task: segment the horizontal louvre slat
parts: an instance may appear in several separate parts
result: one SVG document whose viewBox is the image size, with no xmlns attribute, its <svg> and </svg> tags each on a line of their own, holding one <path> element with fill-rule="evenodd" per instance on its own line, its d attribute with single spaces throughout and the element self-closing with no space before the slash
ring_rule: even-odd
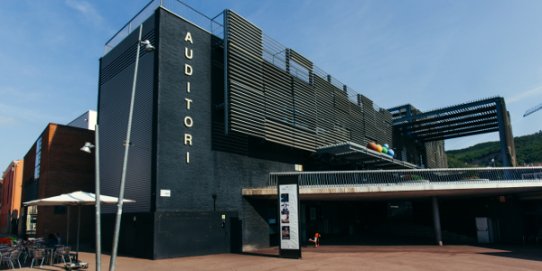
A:
<svg viewBox="0 0 542 271">
<path fill-rule="evenodd" d="M 365 145 L 369 139 L 391 143 L 391 114 L 385 110 L 375 111 L 371 100 L 361 95 L 358 96 L 358 103 L 351 102 L 345 90 L 339 88 L 320 75 L 314 73 L 312 62 L 293 50 L 287 48 L 282 49 L 274 44 L 266 48 L 264 60 L 264 38 L 261 30 L 229 10 L 226 14 L 227 26 L 227 70 L 229 126 L 232 131 L 262 138 L 268 141 L 309 151 L 313 151 L 320 146 L 349 141 Z M 288 64 L 289 59 L 308 69 L 309 83 L 291 74 Z M 288 61 L 284 66 L 272 64 L 276 61 Z"/>
</svg>

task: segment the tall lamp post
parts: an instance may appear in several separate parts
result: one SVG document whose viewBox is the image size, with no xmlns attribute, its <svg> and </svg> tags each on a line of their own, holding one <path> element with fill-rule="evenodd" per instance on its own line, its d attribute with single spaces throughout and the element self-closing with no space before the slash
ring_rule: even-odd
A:
<svg viewBox="0 0 542 271">
<path fill-rule="evenodd" d="M 100 185 L 99 154 L 99 126 L 97 123 L 95 126 L 95 145 L 88 142 L 80 149 L 85 152 L 91 153 L 91 148 L 95 148 L 95 228 L 96 250 L 96 271 L 101 271 L 101 210 L 100 189 Z"/>
<path fill-rule="evenodd" d="M 121 219 L 123 206 L 125 185 L 126 181 L 127 168 L 130 144 L 131 142 L 131 129 L 136 88 L 137 83 L 140 49 L 143 45 L 145 51 L 152 51 L 156 48 L 147 40 L 141 41 L 143 24 L 139 25 L 139 33 L 138 37 L 133 81 L 130 102 L 126 138 L 124 145 L 125 149 L 120 184 L 114 232 L 112 249 L 109 270 L 114 271 L 116 262 L 120 230 Z"/>
</svg>

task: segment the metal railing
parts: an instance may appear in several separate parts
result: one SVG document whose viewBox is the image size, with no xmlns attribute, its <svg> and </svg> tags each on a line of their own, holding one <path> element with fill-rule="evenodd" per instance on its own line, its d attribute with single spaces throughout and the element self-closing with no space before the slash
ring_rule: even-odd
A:
<svg viewBox="0 0 542 271">
<path fill-rule="evenodd" d="M 317 76 L 326 81 L 340 90 L 344 90 L 350 101 L 355 104 L 358 104 L 357 99 L 357 95 L 361 93 L 346 85 L 339 80 L 315 65 L 313 66 L 311 71 L 308 71 L 302 68 L 296 67 L 291 63 L 287 63 L 286 51 L 288 48 L 279 42 L 263 33 L 262 38 L 263 53 L 262 58 L 266 61 L 272 64 L 281 70 L 286 71 L 288 65 L 290 74 L 306 82 L 311 82 L 312 80 L 309 76 Z"/>
<path fill-rule="evenodd" d="M 104 56 L 117 45 L 141 24 L 152 15 L 157 8 L 161 7 L 183 18 L 197 26 L 222 39 L 224 38 L 224 27 L 223 23 L 224 17 L 224 12 L 220 12 L 217 16 L 211 17 L 193 8 L 189 5 L 179 0 L 152 0 L 146 5 L 134 16 L 115 34 L 106 42 L 104 50 Z M 339 89 L 343 89 L 346 93 L 352 103 L 357 104 L 357 96 L 358 92 L 343 83 L 323 70 L 316 66 L 310 71 L 295 66 L 287 63 L 286 52 L 287 47 L 263 33 L 262 41 L 263 53 L 262 58 L 266 61 L 285 71 L 288 64 L 291 74 L 306 82 L 311 82 L 310 76 L 317 76 L 327 81 Z"/>
<path fill-rule="evenodd" d="M 464 183 L 508 181 L 519 182 L 531 182 L 534 180 L 539 180 L 542 186 L 542 167 L 509 167 L 505 168 L 471 168 L 437 169 L 399 170 L 375 170 L 353 171 L 335 171 L 313 172 L 291 172 L 269 173 L 268 186 L 273 187 L 277 185 L 277 180 L 282 177 L 287 176 L 298 176 L 298 182 L 300 186 L 321 187 L 328 187 L 374 185 L 424 185 L 430 183 L 436 183 L 451 182 L 459 184 Z"/>
<path fill-rule="evenodd" d="M 152 15 L 157 8 L 161 7 L 191 22 L 197 26 L 222 39 L 224 34 L 223 21 L 223 12 L 212 18 L 197 10 L 185 3 L 179 0 L 151 0 L 116 33 L 105 43 L 104 55 L 105 55 L 125 38 L 141 24 Z"/>
</svg>

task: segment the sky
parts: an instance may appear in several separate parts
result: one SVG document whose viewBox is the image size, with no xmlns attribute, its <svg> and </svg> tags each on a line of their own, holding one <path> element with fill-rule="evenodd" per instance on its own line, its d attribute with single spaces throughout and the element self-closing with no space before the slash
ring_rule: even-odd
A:
<svg viewBox="0 0 542 271">
<path fill-rule="evenodd" d="M 295 50 L 314 62 L 319 67 L 356 91 L 370 98 L 380 107 L 386 108 L 409 103 L 423 111 L 495 96 L 504 97 L 511 117 L 514 136 L 531 134 L 542 130 L 542 110 L 524 118 L 522 113 L 542 102 L 542 1 L 470 0 L 377 0 L 373 1 L 321 0 L 290 1 L 284 0 L 235 1 L 231 0 L 184 0 L 187 4 L 212 18 L 225 9 L 231 9 L 261 28 L 266 35 Z M 0 170 L 4 170 L 12 160 L 22 159 L 49 122 L 66 124 L 89 109 L 96 109 L 97 100 L 99 59 L 104 54 L 104 44 L 150 1 L 146 0 L 111 1 L 107 0 L 1 0 L 0 5 L 0 35 L 5 38 L 0 51 Z M 446 140 L 446 150 L 463 148 L 482 142 L 500 140 L 497 133 Z M 165 4 L 177 10 L 182 7 L 173 0 L 164 0 Z"/>
</svg>

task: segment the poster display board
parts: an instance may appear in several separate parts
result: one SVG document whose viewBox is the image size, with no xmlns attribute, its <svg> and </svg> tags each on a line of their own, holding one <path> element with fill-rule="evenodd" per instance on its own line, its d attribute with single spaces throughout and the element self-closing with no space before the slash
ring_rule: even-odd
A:
<svg viewBox="0 0 542 271">
<path fill-rule="evenodd" d="M 297 182 L 297 176 L 293 177 L 287 176 L 287 178 L 279 178 L 278 185 L 279 224 L 279 239 L 279 253 L 281 257 L 292 258 L 301 258 L 299 211 L 299 190 Z"/>
</svg>

